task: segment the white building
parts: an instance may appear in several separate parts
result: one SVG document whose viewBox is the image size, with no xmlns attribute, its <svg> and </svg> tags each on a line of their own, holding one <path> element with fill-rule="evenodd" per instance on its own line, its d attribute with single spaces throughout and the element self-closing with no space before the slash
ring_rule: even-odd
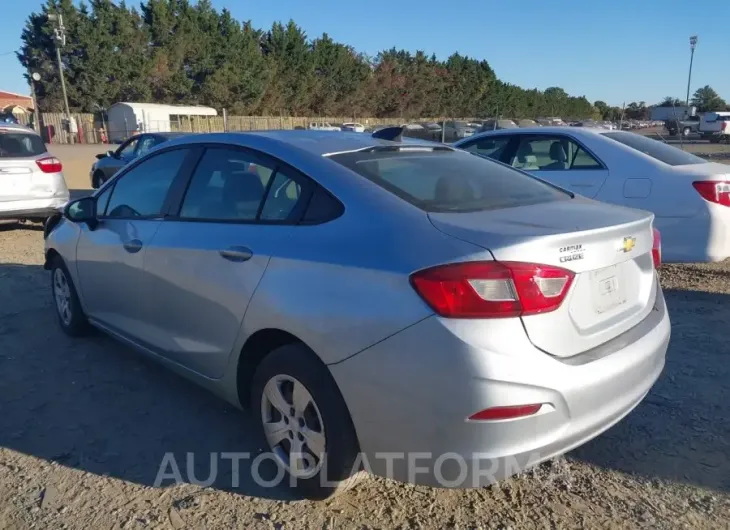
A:
<svg viewBox="0 0 730 530">
<path fill-rule="evenodd" d="M 181 116 L 217 116 L 217 111 L 213 108 L 201 106 L 182 106 L 145 103 L 119 102 L 114 104 L 107 109 L 108 125 L 108 137 L 113 142 L 119 142 L 136 133 L 147 132 L 171 132 L 171 121 L 178 121 Z"/>
</svg>

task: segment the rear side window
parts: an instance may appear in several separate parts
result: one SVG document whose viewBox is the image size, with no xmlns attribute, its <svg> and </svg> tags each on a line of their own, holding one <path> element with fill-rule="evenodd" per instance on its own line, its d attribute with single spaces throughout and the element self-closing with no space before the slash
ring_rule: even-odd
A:
<svg viewBox="0 0 730 530">
<path fill-rule="evenodd" d="M 46 153 L 46 147 L 40 136 L 35 134 L 11 132 L 0 132 L 0 158 L 34 157 Z"/>
<path fill-rule="evenodd" d="M 612 132 L 603 133 L 603 136 L 632 148 L 666 164 L 673 166 L 700 164 L 707 163 L 701 158 L 664 143 L 644 136 L 629 132 L 616 131 Z"/>
<path fill-rule="evenodd" d="M 465 153 L 441 150 L 425 151 L 403 149 L 398 151 L 383 151 L 346 153 L 330 156 L 334 160 L 419 208 L 431 212 L 462 212 L 506 208 L 569 199 L 571 195 L 526 174 L 490 160 Z"/>
</svg>

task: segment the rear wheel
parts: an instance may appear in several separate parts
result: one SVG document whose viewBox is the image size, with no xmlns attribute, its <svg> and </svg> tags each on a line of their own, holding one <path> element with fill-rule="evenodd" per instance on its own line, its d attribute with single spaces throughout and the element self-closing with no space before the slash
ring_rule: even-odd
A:
<svg viewBox="0 0 730 530">
<path fill-rule="evenodd" d="M 70 336 L 76 337 L 86 335 L 91 329 L 90 325 L 81 307 L 76 290 L 69 273 L 61 257 L 57 256 L 53 259 L 51 271 L 52 287 L 52 292 L 57 314 L 62 330 Z"/>
<path fill-rule="evenodd" d="M 303 344 L 290 344 L 274 350 L 261 361 L 255 372 L 251 392 L 251 411 L 258 419 L 261 432 L 276 462 L 285 472 L 287 485 L 292 479 L 294 488 L 299 495 L 311 499 L 322 499 L 334 496 L 351 487 L 366 474 L 357 467 L 359 447 L 355 431 L 346 405 L 327 367 Z"/>
</svg>

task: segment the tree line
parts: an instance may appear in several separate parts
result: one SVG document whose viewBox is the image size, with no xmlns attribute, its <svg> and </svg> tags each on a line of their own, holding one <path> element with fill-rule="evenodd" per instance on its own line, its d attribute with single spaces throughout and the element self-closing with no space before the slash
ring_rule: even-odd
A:
<svg viewBox="0 0 730 530">
<path fill-rule="evenodd" d="M 17 55 L 24 67 L 42 76 L 35 85 L 40 110 L 48 112 L 62 112 L 63 101 L 56 60 L 52 23 L 48 21 L 48 13 L 62 14 L 67 38 L 61 52 L 71 111 L 94 112 L 120 101 L 207 105 L 239 115 L 325 116 L 332 115 L 414 118 L 443 116 L 462 117 L 502 116 L 513 117 L 561 116 L 568 118 L 597 117 L 595 107 L 584 97 L 569 96 L 562 88 L 525 89 L 499 80 L 487 61 L 454 54 L 444 61 L 426 53 L 391 49 L 370 57 L 325 35 L 312 39 L 294 22 L 275 23 L 267 30 L 257 29 L 248 21 L 237 21 L 227 9 L 216 10 L 209 0 L 143 0 L 138 10 L 122 1 L 94 0 L 75 5 L 73 0 L 48 0 L 39 12 L 30 15 L 22 32 L 22 47 Z"/>
</svg>

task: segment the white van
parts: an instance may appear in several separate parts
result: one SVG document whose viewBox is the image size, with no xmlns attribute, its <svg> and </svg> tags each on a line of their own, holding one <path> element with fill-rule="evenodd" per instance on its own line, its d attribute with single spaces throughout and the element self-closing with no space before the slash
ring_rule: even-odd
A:
<svg viewBox="0 0 730 530">
<path fill-rule="evenodd" d="M 699 126 L 699 131 L 704 138 L 708 138 L 712 143 L 718 143 L 722 141 L 726 142 L 730 141 L 730 112 L 706 112 L 703 116 Z"/>
</svg>

